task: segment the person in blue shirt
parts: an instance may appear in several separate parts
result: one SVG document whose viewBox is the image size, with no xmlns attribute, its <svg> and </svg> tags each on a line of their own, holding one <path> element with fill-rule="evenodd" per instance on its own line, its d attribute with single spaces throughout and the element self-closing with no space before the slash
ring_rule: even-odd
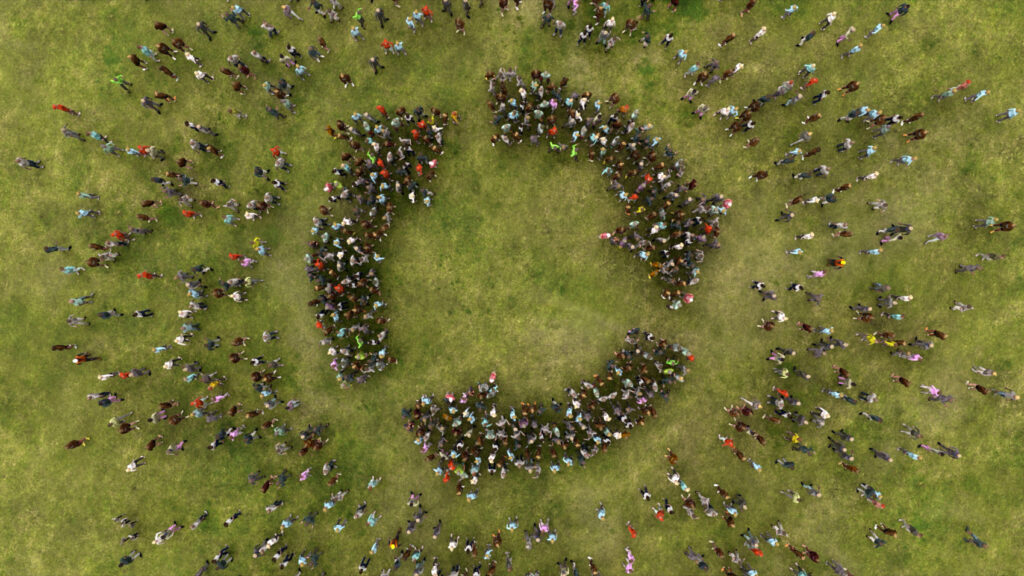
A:
<svg viewBox="0 0 1024 576">
<path fill-rule="evenodd" d="M 1016 108 L 1011 107 L 1004 112 L 996 115 L 997 122 L 1002 122 L 1013 118 L 1017 116 L 1018 112 Z"/>
<path fill-rule="evenodd" d="M 970 96 L 964 97 L 964 103 L 973 103 L 980 99 L 989 94 L 988 91 L 983 89 L 974 95 Z"/>
<path fill-rule="evenodd" d="M 897 449 L 913 461 L 917 461 L 921 458 L 918 454 L 911 452 L 901 447 Z"/>
<path fill-rule="evenodd" d="M 863 37 L 867 39 L 875 35 L 881 31 L 884 27 L 884 23 L 878 23 L 868 34 Z"/>
<path fill-rule="evenodd" d="M 137 47 L 144 56 L 156 62 L 160 62 L 158 58 L 154 52 L 147 46 L 143 45 L 138 45 Z"/>
<path fill-rule="evenodd" d="M 841 59 L 847 58 L 855 54 L 860 52 L 862 48 L 862 44 L 858 44 L 852 47 L 849 51 L 846 52 L 841 55 Z"/>
</svg>

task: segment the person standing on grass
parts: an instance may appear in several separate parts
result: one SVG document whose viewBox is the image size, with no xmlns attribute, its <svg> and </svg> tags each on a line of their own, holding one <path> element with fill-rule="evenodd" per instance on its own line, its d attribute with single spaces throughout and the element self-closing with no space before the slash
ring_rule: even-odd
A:
<svg viewBox="0 0 1024 576">
<path fill-rule="evenodd" d="M 197 21 L 195 24 L 196 31 L 201 33 L 207 37 L 209 42 L 213 40 L 212 34 L 216 34 L 217 32 L 209 28 L 208 24 L 204 21 Z"/>
<path fill-rule="evenodd" d="M 286 18 L 292 18 L 300 21 L 304 21 L 292 8 L 289 4 L 283 4 L 281 7 L 283 13 Z"/>
<path fill-rule="evenodd" d="M 964 97 L 964 103 L 973 103 L 985 96 L 989 95 L 989 90 L 983 89 L 977 93 L 971 96 Z"/>
<path fill-rule="evenodd" d="M 1010 107 L 1006 111 L 996 115 L 997 122 L 1001 122 L 1015 118 L 1018 114 L 1018 110 L 1014 107 Z"/>
<path fill-rule="evenodd" d="M 118 86 L 130 94 L 130 88 L 132 85 L 132 83 L 125 80 L 122 74 L 117 74 L 110 82 Z"/>
<path fill-rule="evenodd" d="M 374 75 L 378 75 L 379 71 L 387 68 L 382 64 L 381 64 L 376 56 L 372 56 L 369 60 L 369 64 L 374 71 Z"/>
<path fill-rule="evenodd" d="M 979 548 L 983 549 L 988 547 L 988 544 L 978 538 L 972 531 L 969 526 L 965 526 L 965 530 L 966 536 L 962 538 L 963 541 L 974 545 Z"/>
<path fill-rule="evenodd" d="M 140 101 L 142 107 L 150 109 L 154 111 L 158 114 L 161 114 L 160 107 L 162 107 L 163 103 L 154 101 L 151 97 L 145 96 Z"/>
<path fill-rule="evenodd" d="M 138 551 L 133 549 L 133 550 L 119 560 L 118 567 L 121 568 L 132 563 L 136 559 L 142 557 L 142 553 L 138 552 Z"/>
<path fill-rule="evenodd" d="M 44 168 L 43 162 L 39 161 L 35 161 L 22 157 L 16 157 L 15 162 L 20 167 L 27 169 L 33 168 L 40 169 Z"/>
<path fill-rule="evenodd" d="M 74 116 L 80 116 L 81 112 L 73 110 L 62 104 L 54 104 L 51 109 L 64 112 L 70 114 Z"/>
<path fill-rule="evenodd" d="M 886 24 L 881 23 L 877 23 L 873 29 L 866 35 L 863 37 L 866 39 L 870 38 L 875 35 L 881 32 Z"/>
<path fill-rule="evenodd" d="M 842 60 L 849 57 L 860 52 L 862 48 L 863 44 L 858 44 L 854 46 L 848 51 L 840 55 Z"/>
</svg>

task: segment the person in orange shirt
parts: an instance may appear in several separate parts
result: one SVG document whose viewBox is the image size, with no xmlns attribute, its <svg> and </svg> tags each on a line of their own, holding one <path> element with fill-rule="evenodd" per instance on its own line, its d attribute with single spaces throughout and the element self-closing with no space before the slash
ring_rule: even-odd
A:
<svg viewBox="0 0 1024 576">
<path fill-rule="evenodd" d="M 57 110 L 71 114 L 75 116 L 79 116 L 82 114 L 79 112 L 71 109 L 64 105 L 60 104 L 51 105 L 53 110 Z"/>
</svg>

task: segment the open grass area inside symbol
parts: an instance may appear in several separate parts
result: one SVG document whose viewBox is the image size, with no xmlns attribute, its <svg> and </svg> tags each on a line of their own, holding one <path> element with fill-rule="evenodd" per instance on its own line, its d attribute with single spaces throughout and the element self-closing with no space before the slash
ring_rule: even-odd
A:
<svg viewBox="0 0 1024 576">
<path fill-rule="evenodd" d="M 659 299 L 657 285 L 646 278 L 642 264 L 597 238 L 601 231 L 614 229 L 622 220 L 616 201 L 601 192 L 602 180 L 592 165 L 560 162 L 525 146 L 510 149 L 461 146 L 445 155 L 446 169 L 437 182 L 438 202 L 431 210 L 407 210 L 385 244 L 388 256 L 379 269 L 386 282 L 392 317 L 390 340 L 400 363 L 393 374 L 400 379 L 415 379 L 418 391 L 444 393 L 455 383 L 470 383 L 498 369 L 504 385 L 503 401 L 547 399 L 603 364 L 626 330 L 656 316 L 666 321 L 673 316 Z"/>
</svg>

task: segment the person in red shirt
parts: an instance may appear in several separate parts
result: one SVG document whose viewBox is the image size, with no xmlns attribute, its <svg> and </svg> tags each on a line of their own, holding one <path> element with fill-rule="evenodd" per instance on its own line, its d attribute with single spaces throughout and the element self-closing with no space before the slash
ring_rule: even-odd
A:
<svg viewBox="0 0 1024 576">
<path fill-rule="evenodd" d="M 424 5 L 421 10 L 422 14 L 432 23 L 433 21 L 433 17 L 432 19 L 433 14 L 429 7 L 426 5 Z"/>
<path fill-rule="evenodd" d="M 181 211 L 184 217 L 189 218 L 195 218 L 199 215 L 196 211 L 184 209 Z"/>
<path fill-rule="evenodd" d="M 637 533 L 635 529 L 632 526 L 630 522 L 627 522 L 626 526 L 630 534 L 631 538 L 637 538 Z"/>
<path fill-rule="evenodd" d="M 137 278 L 140 279 L 153 279 L 155 276 L 151 273 L 147 271 L 144 271 L 137 274 Z"/>
<path fill-rule="evenodd" d="M 281 152 L 279 146 L 275 146 L 270 149 L 271 154 L 274 158 L 278 158 L 281 154 Z"/>
<path fill-rule="evenodd" d="M 241 254 L 233 253 L 229 253 L 228 255 L 231 260 L 236 261 L 240 258 L 241 258 Z"/>
<path fill-rule="evenodd" d="M 61 104 L 52 105 L 52 109 L 62 111 L 71 114 L 75 116 L 79 116 L 82 114 L 79 112 L 71 109 Z"/>
<path fill-rule="evenodd" d="M 656 518 L 660 521 L 664 521 L 665 514 L 664 510 L 658 509 L 655 514 Z"/>
<path fill-rule="evenodd" d="M 376 105 L 375 107 L 378 112 L 386 119 L 388 118 L 388 113 L 386 109 L 381 105 Z M 387 42 L 386 39 L 385 42 Z"/>
<path fill-rule="evenodd" d="M 381 42 L 380 46 L 386 51 L 390 50 L 392 46 L 392 43 L 386 39 L 385 39 Z M 377 106 L 378 110 L 380 110 L 381 106 Z"/>
<path fill-rule="evenodd" d="M 552 137 L 556 135 L 558 131 L 557 126 L 552 126 L 548 131 L 548 135 Z"/>
<path fill-rule="evenodd" d="M 812 77 L 806 84 L 801 87 L 801 90 L 807 88 L 816 84 L 820 81 L 817 77 Z"/>
<path fill-rule="evenodd" d="M 118 239 L 119 240 L 124 240 L 126 239 L 126 235 L 122 232 L 119 230 L 114 230 L 110 235 L 110 236 Z"/>
</svg>

